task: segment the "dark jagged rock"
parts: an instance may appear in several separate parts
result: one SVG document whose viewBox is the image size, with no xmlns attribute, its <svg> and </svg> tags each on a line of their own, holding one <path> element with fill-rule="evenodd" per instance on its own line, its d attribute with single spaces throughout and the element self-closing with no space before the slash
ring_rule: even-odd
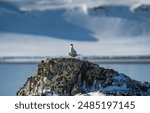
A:
<svg viewBox="0 0 150 113">
<path fill-rule="evenodd" d="M 123 74 L 121 74 L 116 71 L 112 69 L 107 69 L 99 66 L 99 65 L 85 61 L 80 60 L 71 58 L 55 58 L 51 59 L 48 59 L 44 61 L 41 62 L 38 66 L 37 74 L 36 75 L 29 78 L 25 84 L 17 93 L 18 96 L 29 95 L 40 95 L 38 96 L 45 95 L 71 95 L 71 96 L 79 94 L 86 94 L 90 92 L 99 92 L 106 95 L 150 95 L 150 83 L 148 82 L 142 83 L 138 81 L 134 80 L 133 80 L 129 77 Z"/>
</svg>

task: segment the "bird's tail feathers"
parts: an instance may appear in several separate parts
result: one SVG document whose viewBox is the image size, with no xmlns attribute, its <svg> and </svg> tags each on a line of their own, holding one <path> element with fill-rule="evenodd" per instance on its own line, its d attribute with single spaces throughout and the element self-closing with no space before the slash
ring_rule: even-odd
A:
<svg viewBox="0 0 150 113">
<path fill-rule="evenodd" d="M 77 56 L 83 56 L 83 54 L 77 54 Z"/>
</svg>

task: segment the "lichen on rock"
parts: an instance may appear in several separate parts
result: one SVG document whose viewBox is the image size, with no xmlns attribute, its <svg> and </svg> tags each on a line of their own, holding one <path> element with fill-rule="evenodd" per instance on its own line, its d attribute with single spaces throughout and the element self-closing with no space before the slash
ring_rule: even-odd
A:
<svg viewBox="0 0 150 113">
<path fill-rule="evenodd" d="M 38 66 L 37 74 L 28 78 L 26 83 L 25 84 L 17 93 L 18 96 L 28 95 L 37 96 L 53 95 L 66 96 L 72 96 L 80 94 L 86 94 L 90 92 L 100 92 L 106 95 L 150 95 L 150 83 L 148 82 L 142 83 L 138 81 L 134 80 L 127 76 L 123 74 L 121 74 L 116 71 L 112 69 L 108 69 L 101 67 L 98 65 L 87 61 L 75 59 L 73 58 L 52 58 L 41 62 Z"/>
</svg>

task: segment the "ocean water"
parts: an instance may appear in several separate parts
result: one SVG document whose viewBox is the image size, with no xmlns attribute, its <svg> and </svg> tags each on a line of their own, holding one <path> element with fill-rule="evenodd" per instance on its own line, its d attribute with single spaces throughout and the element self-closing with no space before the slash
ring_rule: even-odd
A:
<svg viewBox="0 0 150 113">
<path fill-rule="evenodd" d="M 17 91 L 21 88 L 26 81 L 28 77 L 35 74 L 37 69 L 38 64 L 0 64 L 0 96 L 15 96 Z M 99 65 L 108 68 L 112 68 L 116 70 L 121 73 L 123 73 L 129 76 L 134 79 L 141 81 L 149 81 L 150 83 L 150 64 L 101 64 Z"/>
<path fill-rule="evenodd" d="M 27 78 L 36 73 L 37 65 L 38 64 L 0 64 L 0 96 L 15 96 L 17 91 L 23 86 L 27 79 Z"/>
<path fill-rule="evenodd" d="M 114 63 L 116 64 L 98 64 L 101 66 L 107 68 L 111 68 L 119 72 L 119 73 L 123 73 L 128 76 L 132 78 L 133 79 L 143 82 L 146 81 L 150 82 L 150 65 L 149 63 L 143 64 L 145 63 L 131 63 L 127 64 L 129 63 L 122 64 L 118 64 Z"/>
</svg>

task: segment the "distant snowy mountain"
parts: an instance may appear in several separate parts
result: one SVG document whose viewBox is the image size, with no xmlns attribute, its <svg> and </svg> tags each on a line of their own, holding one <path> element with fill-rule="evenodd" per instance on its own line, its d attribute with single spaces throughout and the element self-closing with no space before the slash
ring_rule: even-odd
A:
<svg viewBox="0 0 150 113">
<path fill-rule="evenodd" d="M 69 43 L 74 43 L 76 49 L 79 54 L 81 53 L 85 56 L 115 56 L 146 55 L 150 55 L 150 19 L 150 3 L 145 0 L 138 1 L 136 0 L 122 0 L 124 1 L 116 0 L 82 0 L 84 1 L 76 0 L 31 0 L 1 0 L 0 3 L 0 56 L 68 56 Z"/>
</svg>

